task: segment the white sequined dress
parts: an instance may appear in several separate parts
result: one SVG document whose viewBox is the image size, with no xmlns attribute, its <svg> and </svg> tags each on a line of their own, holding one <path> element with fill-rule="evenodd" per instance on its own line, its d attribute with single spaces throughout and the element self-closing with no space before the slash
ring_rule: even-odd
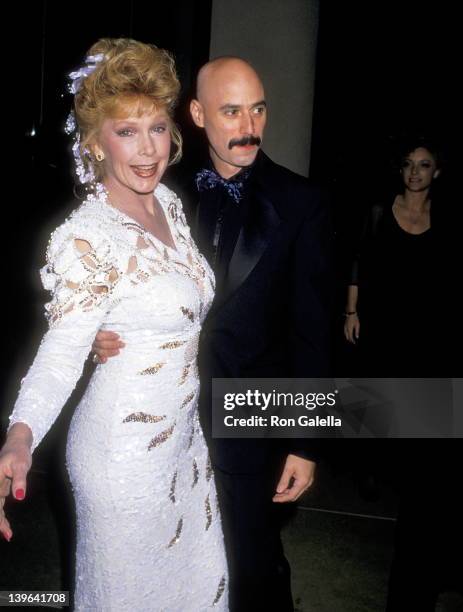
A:
<svg viewBox="0 0 463 612">
<path fill-rule="evenodd" d="M 75 497 L 77 512 L 77 546 L 75 610 L 89 611 L 134 612 L 227 610 L 227 572 L 221 526 L 212 471 L 197 412 L 199 384 L 196 361 L 200 328 L 213 297 L 214 276 L 190 236 L 179 198 L 162 184 L 154 191 L 165 213 L 176 248 L 169 248 L 108 202 L 103 189 L 85 201 L 53 234 L 47 251 L 47 266 L 41 270 L 43 285 L 52 292 L 52 300 L 46 307 L 50 327 L 42 342 L 35 360 L 23 382 L 10 422 L 27 422 L 33 433 L 33 449 L 37 446 L 53 423 L 76 384 L 97 332 L 101 327 L 119 333 L 126 345 L 117 356 L 97 367 L 72 420 L 67 443 L 67 465 Z"/>
</svg>

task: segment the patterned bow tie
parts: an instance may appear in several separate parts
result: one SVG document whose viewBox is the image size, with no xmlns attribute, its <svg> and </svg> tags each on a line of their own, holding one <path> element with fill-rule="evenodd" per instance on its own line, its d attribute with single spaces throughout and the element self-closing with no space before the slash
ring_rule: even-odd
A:
<svg viewBox="0 0 463 612">
<path fill-rule="evenodd" d="M 250 173 L 250 169 L 243 171 L 239 173 L 239 180 L 234 179 L 227 180 L 223 178 L 215 172 L 209 169 L 203 169 L 199 172 L 198 172 L 195 179 L 197 188 L 200 192 L 203 191 L 213 189 L 218 185 L 220 185 L 224 188 L 235 203 L 239 203 L 243 196 L 244 184 Z"/>
</svg>

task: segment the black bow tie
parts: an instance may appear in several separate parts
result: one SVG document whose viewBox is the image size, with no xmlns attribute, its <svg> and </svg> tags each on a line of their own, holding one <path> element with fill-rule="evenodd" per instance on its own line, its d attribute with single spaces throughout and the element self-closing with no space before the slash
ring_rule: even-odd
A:
<svg viewBox="0 0 463 612">
<path fill-rule="evenodd" d="M 245 170 L 240 172 L 238 176 L 229 180 L 223 178 L 213 170 L 207 169 L 203 169 L 199 172 L 198 172 L 195 179 L 197 188 L 200 192 L 203 191 L 213 189 L 218 185 L 223 187 L 234 201 L 235 203 L 239 203 L 243 196 L 244 184 L 250 173 L 250 169 Z"/>
</svg>

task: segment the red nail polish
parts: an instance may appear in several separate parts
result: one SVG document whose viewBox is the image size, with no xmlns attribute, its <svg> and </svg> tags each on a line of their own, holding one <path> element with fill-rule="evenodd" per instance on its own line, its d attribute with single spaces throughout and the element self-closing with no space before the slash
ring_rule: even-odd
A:
<svg viewBox="0 0 463 612">
<path fill-rule="evenodd" d="M 18 500 L 20 500 L 24 499 L 25 495 L 25 493 L 23 489 L 21 488 L 22 489 L 17 489 L 15 494 L 15 498 Z"/>
</svg>

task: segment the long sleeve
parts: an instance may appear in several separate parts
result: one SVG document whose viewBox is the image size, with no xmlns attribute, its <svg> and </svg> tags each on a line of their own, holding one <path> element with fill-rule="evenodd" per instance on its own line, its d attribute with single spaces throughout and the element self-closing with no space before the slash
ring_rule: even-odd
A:
<svg viewBox="0 0 463 612">
<path fill-rule="evenodd" d="M 47 265 L 40 271 L 44 287 L 52 293 L 52 300 L 45 306 L 49 329 L 43 338 L 34 361 L 21 385 L 20 391 L 13 411 L 10 417 L 10 427 L 18 421 L 29 425 L 33 435 L 32 451 L 36 448 L 56 419 L 79 379 L 96 333 L 115 300 L 114 290 L 121 277 L 121 273 L 113 262 L 110 243 L 102 233 L 70 219 L 56 230 L 52 236 L 47 252 Z"/>
</svg>

